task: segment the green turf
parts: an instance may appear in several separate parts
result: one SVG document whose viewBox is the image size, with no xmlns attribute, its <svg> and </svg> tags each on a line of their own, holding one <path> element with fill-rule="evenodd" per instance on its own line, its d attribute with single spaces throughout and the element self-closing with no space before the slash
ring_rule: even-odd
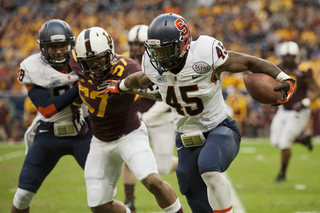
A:
<svg viewBox="0 0 320 213">
<path fill-rule="evenodd" d="M 280 162 L 280 153 L 278 149 L 271 147 L 267 140 L 249 140 L 243 139 L 240 152 L 236 159 L 228 170 L 228 175 L 244 208 L 247 213 L 296 213 L 300 212 L 309 213 L 320 213 L 320 145 L 316 142 L 314 151 L 310 152 L 304 147 L 300 145 L 293 145 L 292 158 L 287 176 L 287 182 L 279 184 L 274 183 L 273 180 L 279 170 Z M 71 156 L 67 156 L 62 158 L 56 167 L 47 178 L 33 200 L 31 208 L 33 213 L 71 213 L 75 212 L 79 213 L 90 212 L 86 199 L 85 182 L 83 176 L 83 172 Z M 13 145 L 6 143 L 0 143 L 0 212 L 10 212 L 13 196 L 17 186 L 19 173 L 23 163 L 24 157 L 24 146 L 22 143 Z M 138 212 L 161 212 L 153 196 L 145 189 L 141 183 L 137 183 L 135 195 Z M 175 173 L 161 177 L 173 186 L 177 193 L 182 203 L 185 213 L 191 213 L 190 209 L 187 205 L 185 198 L 179 193 Z M 119 181 L 117 199 L 123 201 L 124 199 L 122 180 Z M 301 187 L 306 189 L 295 189 Z"/>
</svg>

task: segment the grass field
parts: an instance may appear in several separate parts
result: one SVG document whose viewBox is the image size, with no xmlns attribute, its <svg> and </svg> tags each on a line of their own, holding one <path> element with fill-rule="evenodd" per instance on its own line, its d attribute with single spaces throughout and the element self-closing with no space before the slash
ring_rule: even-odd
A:
<svg viewBox="0 0 320 213">
<path fill-rule="evenodd" d="M 231 181 L 232 186 L 237 196 L 234 201 L 235 213 L 320 213 L 320 143 L 315 139 L 314 148 L 313 152 L 309 152 L 306 148 L 300 145 L 293 145 L 292 158 L 287 176 L 287 182 L 279 184 L 274 183 L 273 180 L 279 169 L 280 163 L 280 157 L 279 150 L 270 146 L 268 140 L 243 139 L 240 152 L 236 159 L 228 170 L 227 175 Z M 79 213 L 90 212 L 86 199 L 85 183 L 82 170 L 76 163 L 73 157 L 67 156 L 62 158 L 56 167 L 47 178 L 33 200 L 31 208 L 33 213 Z M 7 143 L 0 143 L 0 213 L 10 212 L 13 197 L 17 186 L 19 173 L 23 163 L 24 157 L 24 144 L 22 143 L 11 145 Z M 162 212 L 152 195 L 145 189 L 141 183 L 137 183 L 135 192 L 137 209 L 139 213 Z M 173 186 L 177 193 L 183 206 L 185 213 L 191 213 L 185 198 L 180 194 L 175 174 L 161 177 Z M 118 186 L 118 193 L 116 198 L 123 201 L 124 199 L 122 180 L 120 180 Z"/>
</svg>

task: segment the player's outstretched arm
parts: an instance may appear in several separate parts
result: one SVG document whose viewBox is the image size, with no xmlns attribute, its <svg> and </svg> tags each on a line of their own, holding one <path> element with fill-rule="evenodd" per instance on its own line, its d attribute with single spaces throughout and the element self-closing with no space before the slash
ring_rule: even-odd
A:
<svg viewBox="0 0 320 213">
<path fill-rule="evenodd" d="M 224 71 L 228 71 L 234 73 L 246 71 L 250 71 L 254 73 L 263 73 L 267 74 L 271 76 L 278 81 L 281 85 L 274 88 L 275 91 L 283 91 L 285 95 L 283 100 L 277 102 L 281 104 L 288 102 L 292 95 L 293 94 L 295 81 L 291 77 L 286 74 L 274 64 L 266 60 L 253 56 L 247 54 L 230 51 L 228 51 L 229 56 L 226 62 L 222 65 L 216 69 L 217 75 Z"/>
<path fill-rule="evenodd" d="M 126 79 L 118 80 L 119 81 L 112 80 L 108 80 L 104 82 L 100 85 L 98 89 L 99 93 L 98 92 L 99 95 L 107 93 L 109 93 L 108 101 L 110 101 L 116 98 L 124 92 L 126 92 L 136 94 L 141 94 L 142 92 L 138 90 L 132 90 L 135 89 L 142 89 L 150 87 L 153 83 L 146 77 L 142 71 L 140 71 L 129 75 Z"/>
</svg>

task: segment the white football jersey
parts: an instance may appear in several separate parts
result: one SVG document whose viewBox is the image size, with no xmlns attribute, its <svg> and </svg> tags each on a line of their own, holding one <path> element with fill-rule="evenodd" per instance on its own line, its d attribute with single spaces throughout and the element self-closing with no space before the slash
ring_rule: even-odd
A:
<svg viewBox="0 0 320 213">
<path fill-rule="evenodd" d="M 22 84 L 27 85 L 36 85 L 45 88 L 49 91 L 51 97 L 62 95 L 66 91 L 71 88 L 76 84 L 78 80 L 78 76 L 73 72 L 66 74 L 60 72 L 56 70 L 46 63 L 41 59 L 41 52 L 36 54 L 32 55 L 23 61 L 20 65 L 20 69 L 18 79 Z M 71 120 L 72 113 L 70 107 L 66 107 L 66 108 L 49 118 L 45 118 L 40 112 L 37 116 L 40 116 L 40 119 L 47 122 L 58 122 Z M 85 118 L 88 114 L 84 104 L 82 106 Z"/>
<path fill-rule="evenodd" d="M 228 57 L 228 53 L 224 48 L 221 42 L 212 37 L 206 36 L 201 36 L 195 41 L 191 42 L 190 48 L 184 68 L 176 75 L 170 72 L 164 72 L 161 76 L 158 72 L 152 65 L 146 52 L 143 57 L 142 69 L 146 76 L 154 83 L 159 86 L 159 90 L 164 102 L 171 106 L 175 125 L 177 133 L 191 133 L 197 131 L 207 132 L 218 125 L 228 117 L 227 111 L 227 107 L 224 101 L 222 93 L 222 76 L 215 76 L 215 69 L 225 63 Z"/>
</svg>

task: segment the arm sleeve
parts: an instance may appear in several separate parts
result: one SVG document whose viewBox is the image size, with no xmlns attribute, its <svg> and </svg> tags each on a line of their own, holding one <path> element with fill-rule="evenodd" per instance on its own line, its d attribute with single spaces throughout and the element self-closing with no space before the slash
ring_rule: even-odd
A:
<svg viewBox="0 0 320 213">
<path fill-rule="evenodd" d="M 76 84 L 76 85 L 61 95 L 54 97 L 50 97 L 49 91 L 47 89 L 37 86 L 34 87 L 29 90 L 28 95 L 38 110 L 44 117 L 49 118 L 61 111 L 72 103 L 77 96 L 79 96 L 78 89 L 78 84 Z"/>
</svg>

